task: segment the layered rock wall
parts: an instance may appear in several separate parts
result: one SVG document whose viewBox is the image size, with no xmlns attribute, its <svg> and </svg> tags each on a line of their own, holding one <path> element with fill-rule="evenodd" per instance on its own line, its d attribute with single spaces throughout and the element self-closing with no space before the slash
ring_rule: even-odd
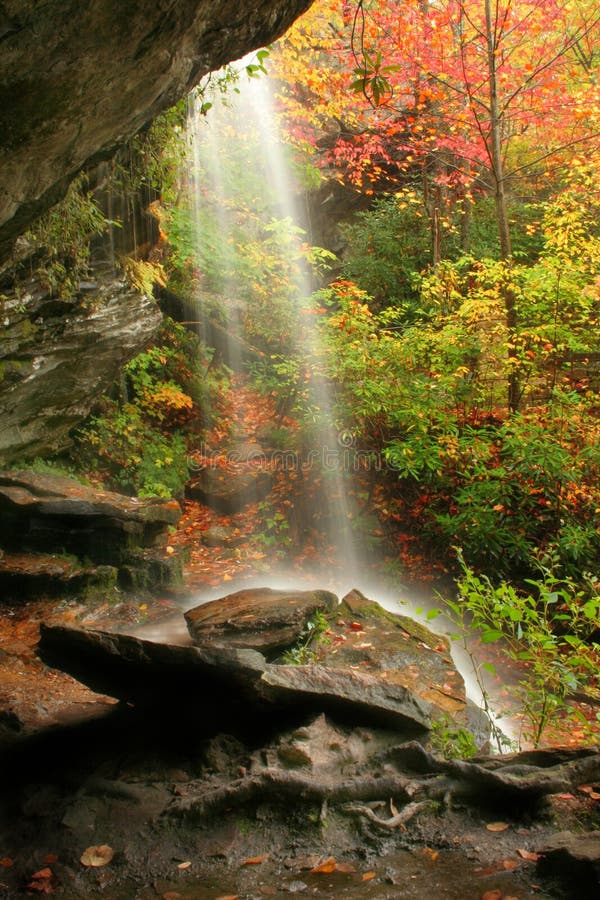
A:
<svg viewBox="0 0 600 900">
<path fill-rule="evenodd" d="M 9 253 L 13 238 L 63 195 L 72 177 L 83 167 L 112 155 L 116 148 L 189 91 L 204 74 L 274 40 L 311 4 L 311 0 L 98 0 L 6 0 L 0 6 L 0 259 Z"/>
</svg>

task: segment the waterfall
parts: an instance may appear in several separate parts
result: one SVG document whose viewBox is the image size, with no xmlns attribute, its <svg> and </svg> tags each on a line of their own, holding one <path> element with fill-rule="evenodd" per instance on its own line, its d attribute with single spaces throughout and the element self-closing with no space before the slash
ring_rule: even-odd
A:
<svg viewBox="0 0 600 900">
<path fill-rule="evenodd" d="M 360 540 L 352 529 L 357 515 L 349 498 L 351 455 L 346 434 L 340 436 L 335 424 L 330 384 L 324 372 L 324 359 L 313 295 L 313 274 L 308 260 L 310 239 L 298 199 L 300 194 L 277 121 L 271 84 L 267 76 L 247 78 L 242 63 L 236 88 L 223 95 L 216 91 L 208 115 L 202 115 L 199 100 L 190 107 L 190 125 L 192 170 L 187 178 L 193 195 L 194 223 L 201 272 L 198 304 L 206 338 L 210 340 L 208 320 L 216 315 L 229 337 L 226 363 L 238 373 L 244 363 L 236 349 L 255 338 L 248 325 L 257 320 L 273 343 L 259 348 L 267 356 L 297 361 L 304 374 L 303 388 L 312 421 L 296 457 L 300 483 L 319 477 L 323 488 L 310 500 L 299 497 L 300 515 L 315 525 L 324 537 L 323 544 L 335 547 L 336 567 L 352 587 L 360 566 Z M 252 250 L 264 248 L 264 271 L 252 271 L 261 262 L 252 258 Z M 262 282 L 254 293 L 251 283 L 253 276 Z"/>
</svg>

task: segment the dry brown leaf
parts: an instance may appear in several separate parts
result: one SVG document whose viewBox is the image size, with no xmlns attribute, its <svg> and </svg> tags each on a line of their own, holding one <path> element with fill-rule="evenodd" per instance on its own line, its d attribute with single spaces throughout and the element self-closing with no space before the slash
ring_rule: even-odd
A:
<svg viewBox="0 0 600 900">
<path fill-rule="evenodd" d="M 258 865 L 264 862 L 269 859 L 269 854 L 265 854 L 245 859 L 242 863 L 241 866 L 254 865 Z"/>
<path fill-rule="evenodd" d="M 439 856 L 439 851 L 438 851 L 431 849 L 433 848 L 425 847 L 423 851 L 424 855 L 428 856 L 432 861 L 435 861 Z"/>
<path fill-rule="evenodd" d="M 239 895 L 222 895 L 218 897 L 217 896 L 216 900 L 239 900 Z"/>
<path fill-rule="evenodd" d="M 323 862 L 316 866 L 311 870 L 311 874 L 329 874 L 335 871 L 337 867 L 337 863 L 334 857 L 330 857 Z"/>
<path fill-rule="evenodd" d="M 588 796 L 593 800 L 597 801 L 600 800 L 600 792 L 594 791 L 592 791 Z"/>
<path fill-rule="evenodd" d="M 179 863 L 177 867 L 180 870 L 185 870 L 191 867 L 192 863 L 190 860 Z"/>
<path fill-rule="evenodd" d="M 101 867 L 110 863 L 114 856 L 114 850 L 108 845 L 89 846 L 80 857 L 81 864 L 87 867 Z"/>
<path fill-rule="evenodd" d="M 570 793 L 561 793 L 554 795 L 557 799 L 565 800 L 569 801 L 575 799 L 574 795 Z"/>
<path fill-rule="evenodd" d="M 259 889 L 259 893 L 264 896 L 275 896 L 277 893 L 277 889 L 272 887 L 268 885 L 262 885 Z"/>
<path fill-rule="evenodd" d="M 584 793 L 589 794 L 593 793 L 595 788 L 591 785 L 587 784 L 583 784 L 583 785 L 578 786 L 577 790 Z"/>
<path fill-rule="evenodd" d="M 370 881 L 376 877 L 376 872 L 369 871 L 371 872 L 366 872 L 362 874 L 361 879 L 364 882 Z"/>
<path fill-rule="evenodd" d="M 183 896 L 178 892 L 174 892 L 170 891 L 163 894 L 161 900 L 179 900 Z"/>
<path fill-rule="evenodd" d="M 504 822 L 491 822 L 486 825 L 486 829 L 491 832 L 503 832 L 509 828 L 509 824 Z"/>
<path fill-rule="evenodd" d="M 529 861 L 536 861 L 540 858 L 540 854 L 535 852 L 528 851 L 523 849 L 517 849 L 516 851 L 519 856 L 523 859 Z"/>
<path fill-rule="evenodd" d="M 6 868 L 10 867 L 14 864 L 12 859 L 7 857 L 3 857 L 5 858 L 0 858 L 0 867 L 2 867 Z"/>
</svg>

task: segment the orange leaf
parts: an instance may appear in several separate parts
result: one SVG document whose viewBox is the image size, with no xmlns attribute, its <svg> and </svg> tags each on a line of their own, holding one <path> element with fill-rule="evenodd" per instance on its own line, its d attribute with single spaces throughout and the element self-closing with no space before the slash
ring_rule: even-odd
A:
<svg viewBox="0 0 600 900">
<path fill-rule="evenodd" d="M 32 879 L 41 880 L 53 878 L 52 877 L 53 874 L 51 868 L 43 868 L 31 876 Z"/>
<path fill-rule="evenodd" d="M 253 857 L 245 859 L 242 863 L 243 866 L 250 865 L 257 865 L 262 863 L 269 859 L 269 854 L 265 854 Z"/>
<path fill-rule="evenodd" d="M 358 631 L 363 631 L 364 629 L 363 625 L 357 622 L 350 622 L 348 627 L 353 630 Z"/>
<path fill-rule="evenodd" d="M 0 867 L 4 867 L 7 868 L 13 865 L 14 864 L 12 859 L 7 857 L 3 857 L 5 858 L 0 858 Z"/>
<path fill-rule="evenodd" d="M 191 867 L 192 863 L 190 860 L 179 863 L 177 867 L 180 870 L 185 870 Z"/>
<path fill-rule="evenodd" d="M 519 861 L 512 859 L 505 859 L 502 863 L 503 869 L 507 871 L 511 871 L 515 869 L 519 866 Z"/>
<path fill-rule="evenodd" d="M 369 871 L 371 872 L 366 872 L 362 874 L 361 880 L 364 882 L 369 881 L 375 878 L 376 876 L 376 872 L 375 872 Z"/>
<path fill-rule="evenodd" d="M 509 827 L 508 823 L 502 822 L 493 822 L 486 825 L 487 830 L 491 832 L 502 832 L 508 829 Z"/>
<path fill-rule="evenodd" d="M 336 871 L 337 865 L 336 861 L 334 857 L 330 857 L 320 864 L 315 867 L 311 870 L 311 874 L 329 874 Z"/>
<path fill-rule="evenodd" d="M 540 858 L 540 854 L 535 852 L 528 851 L 523 849 L 517 849 L 517 854 L 522 858 L 529 861 L 536 861 Z"/>
<path fill-rule="evenodd" d="M 481 898 L 481 900 L 501 900 L 502 896 L 502 891 L 497 889 L 493 889 L 484 893 Z"/>
</svg>

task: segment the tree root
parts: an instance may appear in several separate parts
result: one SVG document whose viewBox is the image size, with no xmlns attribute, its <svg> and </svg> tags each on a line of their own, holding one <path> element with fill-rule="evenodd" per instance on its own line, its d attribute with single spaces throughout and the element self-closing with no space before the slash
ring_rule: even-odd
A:
<svg viewBox="0 0 600 900">
<path fill-rule="evenodd" d="M 373 809 L 367 806 L 358 804 L 346 804 L 341 808 L 345 813 L 362 815 L 380 827 L 385 829 L 392 830 L 397 828 L 406 829 L 406 823 L 411 819 L 419 812 L 430 805 L 430 800 L 421 801 L 408 803 L 400 812 L 396 811 L 394 815 L 389 819 L 383 819 L 376 814 Z"/>
<path fill-rule="evenodd" d="M 363 815 L 380 827 L 391 829 L 401 827 L 432 800 L 442 801 L 448 807 L 452 798 L 457 796 L 480 805 L 509 805 L 518 801 L 520 806 L 534 803 L 545 795 L 568 792 L 583 783 L 600 781 L 600 753 L 594 750 L 534 751 L 502 757 L 488 757 L 470 761 L 442 759 L 429 752 L 416 742 L 412 741 L 389 749 L 372 762 L 378 772 L 344 778 L 329 774 L 309 773 L 269 767 L 224 784 L 221 778 L 188 784 L 188 793 L 174 799 L 165 812 L 166 816 L 196 819 L 250 802 L 266 799 L 284 801 L 289 798 L 317 803 L 325 810 L 333 804 L 349 804 L 344 811 Z M 361 804 L 391 798 L 407 805 L 398 813 L 392 805 L 392 818 L 385 820 L 376 815 L 371 808 Z"/>
</svg>

